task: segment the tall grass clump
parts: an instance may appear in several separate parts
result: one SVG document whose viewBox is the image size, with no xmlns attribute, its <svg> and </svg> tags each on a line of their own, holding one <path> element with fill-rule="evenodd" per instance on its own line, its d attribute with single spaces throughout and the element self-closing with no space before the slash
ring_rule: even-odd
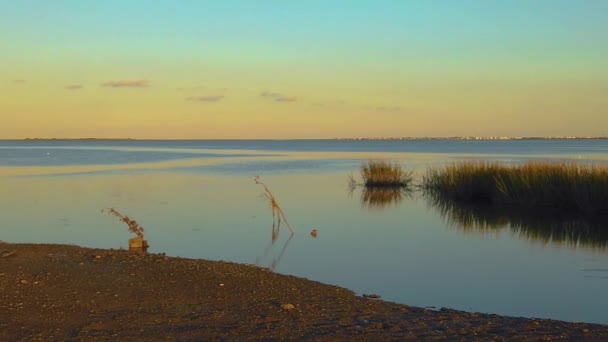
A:
<svg viewBox="0 0 608 342">
<path fill-rule="evenodd" d="M 562 210 L 587 214 L 608 214 L 608 166 L 586 165 L 571 163 L 530 162 L 514 165 L 495 162 L 466 162 L 453 164 L 440 168 L 429 169 L 423 177 L 422 186 L 424 190 L 447 199 L 462 201 L 478 204 L 501 205 L 519 205 L 534 208 L 542 208 Z"/>
<path fill-rule="evenodd" d="M 379 160 L 369 160 L 361 165 L 360 171 L 364 187 L 408 187 L 411 183 L 413 179 L 413 172 L 408 170 L 407 170 L 397 163 Z"/>
</svg>

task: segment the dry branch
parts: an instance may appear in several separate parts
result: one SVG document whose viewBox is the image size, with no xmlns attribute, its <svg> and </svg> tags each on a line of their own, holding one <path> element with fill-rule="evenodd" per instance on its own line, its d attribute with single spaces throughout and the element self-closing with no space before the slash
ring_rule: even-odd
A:
<svg viewBox="0 0 608 342">
<path fill-rule="evenodd" d="M 263 196 L 269 201 L 269 205 L 271 209 L 273 217 L 273 225 L 276 216 L 279 227 L 281 222 L 281 217 L 285 222 L 289 229 L 292 234 L 295 233 L 293 229 L 286 218 L 284 213 L 273 194 L 264 183 L 260 179 L 258 175 L 254 179 L 256 184 L 259 184 L 263 186 L 264 190 Z"/>
<path fill-rule="evenodd" d="M 144 228 L 138 223 L 134 220 L 127 216 L 122 214 L 113 208 L 108 208 L 106 209 L 101 209 L 102 213 L 107 213 L 116 217 L 123 222 L 128 225 L 128 230 L 138 236 L 139 238 L 144 239 Z"/>
</svg>

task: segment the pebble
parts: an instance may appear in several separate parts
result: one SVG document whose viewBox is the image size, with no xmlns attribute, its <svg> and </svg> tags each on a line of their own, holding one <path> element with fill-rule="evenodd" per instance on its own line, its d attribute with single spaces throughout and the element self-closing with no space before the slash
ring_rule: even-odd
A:
<svg viewBox="0 0 608 342">
<path fill-rule="evenodd" d="M 296 307 L 292 304 L 286 303 L 288 304 L 282 304 L 281 307 L 282 309 L 287 310 L 291 310 L 295 308 Z"/>
<path fill-rule="evenodd" d="M 381 298 L 381 296 L 376 294 L 363 294 L 363 297 L 366 298 L 373 299 L 377 299 Z"/>
<path fill-rule="evenodd" d="M 371 325 L 371 328 L 376 329 L 382 329 L 384 328 L 384 324 L 380 322 L 376 323 L 375 323 Z"/>
</svg>

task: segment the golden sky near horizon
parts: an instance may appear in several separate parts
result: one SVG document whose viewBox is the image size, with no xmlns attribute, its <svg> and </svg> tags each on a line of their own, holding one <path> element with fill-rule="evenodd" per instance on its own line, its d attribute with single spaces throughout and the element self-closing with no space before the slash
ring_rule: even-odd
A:
<svg viewBox="0 0 608 342">
<path fill-rule="evenodd" d="M 608 4 L 604 2 L 548 2 L 488 5 L 482 1 L 429 6 L 424 2 L 337 2 L 329 6 L 317 0 L 306 4 L 253 3 L 232 1 L 228 4 L 206 4 L 187 2 L 176 5 L 151 3 L 141 12 L 142 3 L 127 5 L 115 1 L 93 4 L 57 1 L 55 6 L 31 0 L 16 4 L 0 3 L 0 38 L 3 42 L 0 69 L 0 139 L 97 137 L 179 139 L 244 138 L 307 138 L 476 135 L 539 136 L 608 134 Z M 237 3 L 248 8 L 236 13 L 230 9 Z"/>
</svg>

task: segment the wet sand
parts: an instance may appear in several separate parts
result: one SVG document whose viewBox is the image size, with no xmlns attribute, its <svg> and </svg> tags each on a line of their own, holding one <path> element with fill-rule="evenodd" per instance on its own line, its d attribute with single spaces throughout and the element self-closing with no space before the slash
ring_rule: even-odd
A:
<svg viewBox="0 0 608 342">
<path fill-rule="evenodd" d="M 608 326 L 604 325 L 509 317 L 488 314 L 470 313 L 446 309 L 433 310 L 392 303 L 356 295 L 350 290 L 291 276 L 276 274 L 259 267 L 223 262 L 170 257 L 119 250 L 92 249 L 66 245 L 14 244 L 0 243 L 0 341 L 107 340 L 136 341 L 255 340 L 372 341 L 465 340 L 529 341 L 548 340 L 608 340 Z"/>
</svg>

